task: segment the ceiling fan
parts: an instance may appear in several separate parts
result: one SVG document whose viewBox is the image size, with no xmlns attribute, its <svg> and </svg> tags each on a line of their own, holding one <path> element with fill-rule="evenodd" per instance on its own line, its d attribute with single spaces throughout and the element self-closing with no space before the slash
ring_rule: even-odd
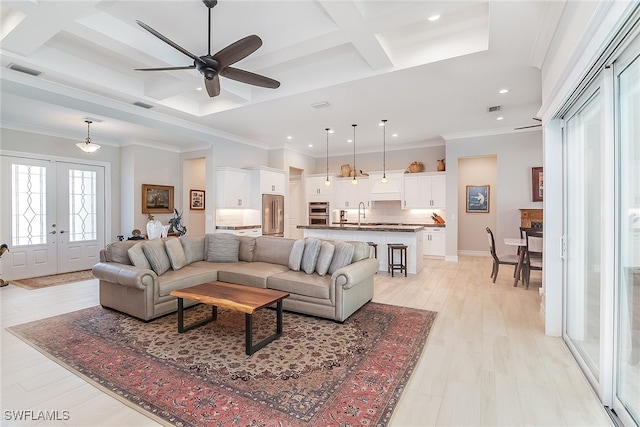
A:
<svg viewBox="0 0 640 427">
<path fill-rule="evenodd" d="M 136 21 L 140 26 L 158 38 L 194 60 L 193 65 L 185 66 L 137 69 L 137 71 L 159 71 L 193 69 L 197 69 L 204 77 L 205 86 L 210 97 L 214 97 L 220 94 L 219 75 L 241 82 L 262 87 L 275 89 L 280 86 L 280 82 L 264 76 L 230 66 L 256 51 L 262 44 L 262 40 L 256 35 L 249 35 L 229 45 L 211 56 L 211 10 L 217 4 L 217 0 L 202 0 L 205 6 L 209 9 L 208 30 L 208 55 L 196 56 L 167 38 L 141 21 Z"/>
<path fill-rule="evenodd" d="M 543 125 L 540 123 L 538 124 L 537 124 L 526 126 L 516 128 L 513 130 L 517 130 L 530 128 L 539 127 Z M 532 119 L 537 121 L 540 122 L 541 122 L 541 119 L 537 117 L 533 117 Z"/>
</svg>

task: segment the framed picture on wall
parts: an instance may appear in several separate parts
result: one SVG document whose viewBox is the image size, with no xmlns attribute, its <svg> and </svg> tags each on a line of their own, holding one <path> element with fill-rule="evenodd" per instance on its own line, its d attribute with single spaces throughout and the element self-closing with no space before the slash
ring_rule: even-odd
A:
<svg viewBox="0 0 640 427">
<path fill-rule="evenodd" d="M 174 213 L 174 187 L 170 186 L 146 184 L 142 184 L 142 213 Z"/>
<path fill-rule="evenodd" d="M 195 190 L 191 189 L 190 192 L 190 210 L 205 210 L 205 190 Z"/>
<path fill-rule="evenodd" d="M 543 167 L 532 167 L 532 202 L 543 202 Z"/>
<path fill-rule="evenodd" d="M 466 185 L 466 212 L 473 213 L 489 213 L 489 207 L 490 185 Z"/>
</svg>

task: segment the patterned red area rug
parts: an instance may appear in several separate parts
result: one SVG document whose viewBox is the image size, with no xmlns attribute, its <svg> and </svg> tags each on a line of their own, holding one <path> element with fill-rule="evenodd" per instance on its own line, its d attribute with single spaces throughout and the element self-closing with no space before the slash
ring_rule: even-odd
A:
<svg viewBox="0 0 640 427">
<path fill-rule="evenodd" d="M 98 306 L 9 328 L 11 332 L 68 369 L 158 421 L 177 426 L 233 425 L 252 426 L 324 426 L 387 425 L 422 351 L 436 316 L 436 312 L 372 303 L 368 303 L 342 324 L 327 320 L 284 312 L 284 335 L 249 357 L 244 352 L 244 314 L 222 309 L 218 310 L 218 320 L 183 334 L 177 334 L 177 316 L 173 314 L 147 323 Z M 260 310 L 254 317 L 254 342 L 274 332 L 275 310 Z M 188 323 L 210 315 L 210 307 L 200 305 L 186 311 L 185 318 Z"/>
</svg>

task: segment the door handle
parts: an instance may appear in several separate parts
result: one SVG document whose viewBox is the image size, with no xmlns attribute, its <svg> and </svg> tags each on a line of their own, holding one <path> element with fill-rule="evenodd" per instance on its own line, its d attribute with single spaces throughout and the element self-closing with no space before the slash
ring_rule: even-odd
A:
<svg viewBox="0 0 640 427">
<path fill-rule="evenodd" d="M 49 233 L 50 234 L 54 234 L 58 233 L 54 230 Z"/>
<path fill-rule="evenodd" d="M 61 230 L 60 233 L 63 234 L 65 233 L 65 230 Z"/>
</svg>

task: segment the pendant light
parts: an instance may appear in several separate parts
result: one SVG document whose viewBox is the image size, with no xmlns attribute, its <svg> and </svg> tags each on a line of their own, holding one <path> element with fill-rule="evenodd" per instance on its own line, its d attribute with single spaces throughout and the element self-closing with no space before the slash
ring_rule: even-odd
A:
<svg viewBox="0 0 640 427">
<path fill-rule="evenodd" d="M 388 183 L 388 181 L 386 175 L 386 124 L 387 120 L 383 119 L 381 122 L 381 126 L 383 127 L 383 176 L 381 180 L 381 183 Z"/>
<path fill-rule="evenodd" d="M 353 167 L 354 173 L 353 179 L 350 184 L 357 185 L 358 183 L 356 177 L 357 176 L 356 161 L 356 132 L 356 128 L 357 124 L 352 124 L 353 128 L 353 153 L 354 153 L 353 157 L 354 169 Z"/>
<path fill-rule="evenodd" d="M 86 139 L 82 142 L 77 143 L 76 146 L 86 153 L 92 153 L 96 151 L 102 147 L 99 144 L 93 143 L 90 137 L 90 124 L 93 123 L 91 120 L 85 119 L 85 123 L 87 123 L 87 135 Z"/>
<path fill-rule="evenodd" d="M 329 167 L 328 156 L 329 140 L 329 136 L 330 128 L 325 128 L 326 134 L 326 178 L 325 185 L 330 187 L 331 183 L 331 182 L 329 178 Z"/>
</svg>

